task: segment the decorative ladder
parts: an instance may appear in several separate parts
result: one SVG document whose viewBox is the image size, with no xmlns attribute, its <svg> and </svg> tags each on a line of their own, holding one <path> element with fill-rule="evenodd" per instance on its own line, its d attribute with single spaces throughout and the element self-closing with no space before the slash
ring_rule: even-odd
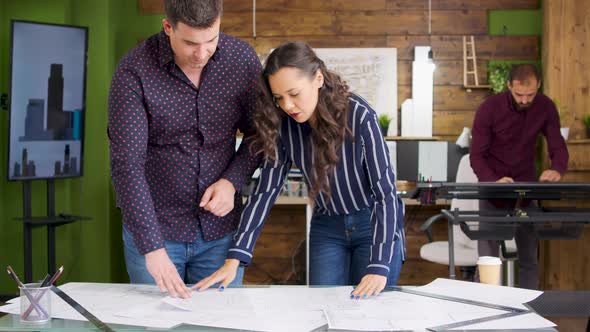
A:
<svg viewBox="0 0 590 332">
<path fill-rule="evenodd" d="M 491 88 L 491 85 L 480 85 L 479 83 L 477 67 L 477 61 L 475 49 L 475 45 L 474 36 L 470 35 L 468 40 L 467 36 L 463 36 L 463 62 L 464 68 L 463 72 L 464 86 L 468 91 L 474 88 Z M 474 84 L 469 84 L 468 75 L 473 75 Z M 469 66 L 470 62 L 472 66 L 470 70 Z"/>
</svg>

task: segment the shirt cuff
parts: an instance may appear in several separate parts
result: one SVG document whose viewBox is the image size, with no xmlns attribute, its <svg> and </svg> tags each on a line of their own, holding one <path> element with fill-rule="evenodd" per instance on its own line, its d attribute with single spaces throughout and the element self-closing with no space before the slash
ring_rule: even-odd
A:
<svg viewBox="0 0 590 332">
<path fill-rule="evenodd" d="M 137 244 L 137 240 L 135 243 L 140 254 L 144 255 L 150 252 L 154 251 L 158 249 L 165 248 L 165 244 L 163 240 L 156 240 L 154 241 L 145 242 Z"/>
<path fill-rule="evenodd" d="M 240 265 L 244 265 L 246 266 L 251 263 L 252 257 L 252 253 L 246 251 L 239 248 L 230 248 L 228 251 L 227 258 L 230 259 L 235 259 L 239 260 L 242 264 Z"/>
<path fill-rule="evenodd" d="M 365 274 L 373 274 L 380 275 L 386 277 L 388 277 L 390 271 L 389 266 L 381 264 L 374 263 L 368 265 Z"/>
<path fill-rule="evenodd" d="M 233 176 L 232 177 L 231 172 L 226 172 L 228 173 L 223 174 L 222 178 L 228 180 L 234 186 L 236 193 L 240 194 L 242 190 L 242 186 L 244 186 L 245 182 L 238 176 Z"/>
<path fill-rule="evenodd" d="M 494 173 L 490 173 L 488 174 L 482 175 L 482 176 L 480 179 L 478 176 L 478 182 L 495 182 L 502 178 L 502 177 L 497 175 Z"/>
<path fill-rule="evenodd" d="M 567 167 L 553 166 L 549 169 L 551 169 L 558 172 L 562 177 L 567 171 Z"/>
</svg>

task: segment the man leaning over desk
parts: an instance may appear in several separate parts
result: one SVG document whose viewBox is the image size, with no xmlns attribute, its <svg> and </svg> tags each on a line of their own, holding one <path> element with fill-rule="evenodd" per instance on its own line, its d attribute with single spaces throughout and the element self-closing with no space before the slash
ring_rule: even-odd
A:
<svg viewBox="0 0 590 332">
<path fill-rule="evenodd" d="M 543 134 L 547 141 L 551 167 L 543 172 L 537 180 L 543 182 L 558 182 L 566 171 L 569 156 L 565 142 L 560 133 L 560 123 L 556 106 L 549 98 L 538 91 L 541 83 L 539 70 L 531 63 L 512 66 L 507 83 L 508 91 L 490 97 L 480 106 L 476 113 L 473 126 L 470 156 L 471 165 L 480 182 L 492 182 L 505 183 L 537 181 L 535 165 L 535 149 L 538 135 Z M 538 242 L 531 223 L 525 223 L 518 226 L 515 233 L 515 240 L 518 251 L 519 273 L 519 286 L 523 288 L 538 289 L 538 261 L 537 256 Z M 479 240 L 477 253 L 481 256 L 499 256 L 499 243 L 495 240 Z M 497 208 L 513 208 L 515 200 L 481 200 L 479 210 L 489 210 Z"/>
<path fill-rule="evenodd" d="M 250 178 L 260 159 L 249 151 L 248 146 L 254 132 L 251 121 L 261 64 L 254 50 L 245 42 L 219 32 L 223 0 L 164 0 L 165 14 L 162 31 L 150 37 L 121 60 L 113 77 L 109 100 L 109 132 L 112 177 L 123 219 L 123 236 L 127 269 L 132 283 L 157 283 L 160 288 L 174 296 L 188 297 L 192 294 L 185 284 L 196 283 L 222 266 L 238 224 L 242 205 L 240 189 Z M 243 145 L 235 152 L 237 128 L 244 133 Z M 242 268 L 235 282 L 241 284 Z"/>
</svg>

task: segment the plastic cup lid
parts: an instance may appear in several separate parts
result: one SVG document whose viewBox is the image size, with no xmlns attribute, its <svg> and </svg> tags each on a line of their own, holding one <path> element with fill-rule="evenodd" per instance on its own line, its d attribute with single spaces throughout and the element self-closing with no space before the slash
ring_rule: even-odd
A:
<svg viewBox="0 0 590 332">
<path fill-rule="evenodd" d="M 480 265 L 501 265 L 502 263 L 500 258 L 491 256 L 480 256 L 478 259 L 477 264 Z"/>
</svg>

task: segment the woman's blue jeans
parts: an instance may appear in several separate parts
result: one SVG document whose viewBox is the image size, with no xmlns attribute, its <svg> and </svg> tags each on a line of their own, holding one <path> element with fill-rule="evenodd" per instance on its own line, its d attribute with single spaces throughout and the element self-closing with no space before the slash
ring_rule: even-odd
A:
<svg viewBox="0 0 590 332">
<path fill-rule="evenodd" d="M 371 212 L 368 208 L 348 215 L 337 215 L 333 216 L 317 215 L 312 218 L 310 233 L 310 285 L 357 285 L 362 278 L 369 263 L 370 249 L 372 242 L 372 229 L 370 217 Z M 388 286 L 396 285 L 402 265 L 402 243 L 401 239 L 394 244 L 394 255 L 390 264 L 390 271 L 387 282 Z"/>
</svg>

